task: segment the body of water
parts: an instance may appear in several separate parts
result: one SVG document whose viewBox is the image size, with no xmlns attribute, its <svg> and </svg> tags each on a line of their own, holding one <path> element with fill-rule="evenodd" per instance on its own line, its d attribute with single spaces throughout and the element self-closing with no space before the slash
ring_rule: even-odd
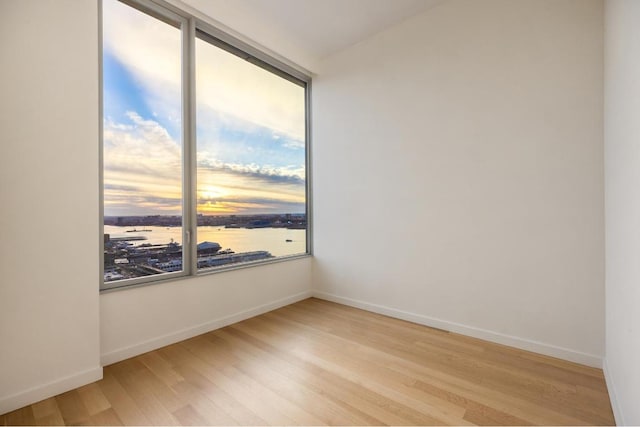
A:
<svg viewBox="0 0 640 427">
<path fill-rule="evenodd" d="M 284 256 L 306 253 L 306 230 L 279 228 L 256 228 L 252 229 L 238 228 L 228 228 L 212 226 L 199 226 L 197 230 L 197 243 L 206 241 L 217 242 L 224 250 L 229 248 L 237 253 L 264 250 L 268 251 L 275 256 Z M 172 241 L 183 244 L 182 227 L 168 227 L 146 226 L 127 227 L 104 225 L 104 233 L 114 237 L 124 237 L 128 238 L 136 236 L 146 237 L 146 240 L 130 241 L 136 246 L 144 243 L 157 244 L 166 244 Z M 126 232 L 131 230 L 140 230 L 133 232 Z"/>
</svg>

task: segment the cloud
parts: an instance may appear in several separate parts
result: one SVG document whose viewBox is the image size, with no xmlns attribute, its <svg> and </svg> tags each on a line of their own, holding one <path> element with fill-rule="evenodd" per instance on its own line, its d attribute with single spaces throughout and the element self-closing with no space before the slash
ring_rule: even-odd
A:
<svg viewBox="0 0 640 427">
<path fill-rule="evenodd" d="M 179 99 L 181 80 L 181 33 L 179 29 L 128 6 L 117 0 L 103 0 L 103 37 L 104 49 L 109 52 L 128 68 L 140 83 L 147 83 L 159 90 L 150 91 L 159 94 L 177 94 Z"/>
<path fill-rule="evenodd" d="M 105 214 L 112 214 L 116 209 L 120 212 L 127 209 L 141 211 L 144 215 L 159 211 L 178 215 L 181 210 L 182 186 L 182 155 L 180 146 L 158 122 L 145 119 L 135 112 L 126 112 L 129 123 L 116 123 L 107 119 L 104 124 L 104 168 Z"/>
<path fill-rule="evenodd" d="M 200 106 L 197 111 L 197 142 L 199 154 L 215 154 L 215 158 L 232 162 L 252 157 L 253 158 L 260 157 L 261 161 L 284 162 L 304 164 L 305 160 L 305 139 L 295 139 L 286 134 L 277 132 L 270 128 L 256 124 L 248 120 L 206 107 Z"/>
<path fill-rule="evenodd" d="M 199 171 L 204 172 L 208 171 L 213 172 L 224 172 L 260 181 L 265 185 L 274 185 L 283 184 L 305 186 L 304 169 L 293 167 L 287 168 L 275 167 L 267 165 L 249 164 L 245 165 L 239 164 L 227 164 L 217 161 L 212 161 L 204 159 L 198 162 Z"/>
<path fill-rule="evenodd" d="M 260 126 L 266 127 L 293 140 L 304 140 L 305 128 L 305 89 L 295 84 L 208 43 L 198 39 L 196 43 L 196 82 L 198 94 L 198 103 L 212 109 L 245 119 Z"/>
<path fill-rule="evenodd" d="M 179 142 L 173 139 L 162 125 L 154 120 L 143 118 L 135 112 L 126 112 L 128 123 L 117 123 L 111 120 L 104 121 L 104 153 L 105 215 L 147 215 L 156 213 L 171 214 L 180 214 L 182 201 L 182 153 Z M 198 189 L 198 205 L 201 213 L 226 213 L 243 212 L 247 213 L 300 212 L 304 210 L 305 194 L 305 175 L 304 166 L 277 166 L 253 163 L 227 163 L 213 159 L 209 155 L 199 160 L 197 177 Z"/>
<path fill-rule="evenodd" d="M 229 212 L 280 212 L 299 211 L 305 200 L 305 94 L 303 88 L 198 39 L 197 52 L 198 200 L 205 200 L 210 212 L 225 210 Z M 106 117 L 104 121 L 104 161 L 105 215 L 148 214 L 180 214 L 182 197 L 182 142 L 180 138 L 181 110 L 181 35 L 178 29 L 138 11 L 116 0 L 104 0 L 104 51 L 124 70 L 129 90 L 116 78 L 104 89 L 116 92 L 112 98 L 123 102 L 115 106 L 114 117 Z"/>
<path fill-rule="evenodd" d="M 154 214 L 163 214 L 180 215 L 181 200 L 175 198 L 158 196 L 132 191 L 124 191 L 117 193 L 110 193 L 108 197 L 105 196 L 105 216 L 112 216 L 145 215 Z"/>
<path fill-rule="evenodd" d="M 107 183 L 104 185 L 104 189 L 110 191 L 134 192 L 136 192 L 140 191 L 140 188 L 135 186 L 127 185 L 118 185 Z"/>
<path fill-rule="evenodd" d="M 293 149 L 304 149 L 305 147 L 305 143 L 303 140 L 291 139 L 287 138 L 282 142 L 282 146 L 286 148 Z"/>
<path fill-rule="evenodd" d="M 217 161 L 206 165 L 201 164 L 198 170 L 197 185 L 198 213 L 220 213 L 227 212 L 231 209 L 243 213 L 273 213 L 304 212 L 306 187 L 304 180 L 298 174 L 252 165 L 224 164 Z"/>
<path fill-rule="evenodd" d="M 270 129 L 277 134 L 286 135 L 292 145 L 305 139 L 305 89 L 206 42 L 196 39 L 196 79 L 198 108 L 211 109 Z M 181 38 L 179 29 L 149 16 L 115 0 L 103 0 L 104 48 L 128 68 L 148 94 L 148 101 L 152 110 L 173 120 L 180 120 L 181 96 Z"/>
</svg>

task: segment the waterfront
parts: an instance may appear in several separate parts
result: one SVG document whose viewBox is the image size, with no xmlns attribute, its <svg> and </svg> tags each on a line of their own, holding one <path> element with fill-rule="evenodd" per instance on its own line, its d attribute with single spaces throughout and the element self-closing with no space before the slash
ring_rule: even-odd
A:
<svg viewBox="0 0 640 427">
<path fill-rule="evenodd" d="M 213 226 L 199 226 L 196 239 L 198 243 L 206 241 L 219 243 L 223 250 L 229 248 L 235 252 L 268 251 L 274 256 L 284 256 L 306 253 L 306 230 L 302 229 L 272 228 L 229 228 Z M 142 226 L 122 226 L 104 225 L 104 233 L 109 234 L 111 238 L 131 238 L 137 236 L 145 237 L 145 240 L 131 242 L 136 245 L 143 244 L 168 244 L 171 240 L 182 245 L 182 227 Z M 134 232 L 130 230 L 141 230 Z"/>
</svg>

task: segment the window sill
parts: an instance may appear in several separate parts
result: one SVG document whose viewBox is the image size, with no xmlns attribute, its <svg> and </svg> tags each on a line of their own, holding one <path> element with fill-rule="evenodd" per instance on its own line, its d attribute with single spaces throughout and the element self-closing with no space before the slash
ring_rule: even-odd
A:
<svg viewBox="0 0 640 427">
<path fill-rule="evenodd" d="M 104 289 L 100 289 L 100 294 L 104 294 L 114 292 L 133 289 L 150 286 L 186 280 L 221 273 L 255 267 L 273 264 L 295 260 L 314 257 L 309 253 L 278 257 L 266 260 L 252 261 L 248 262 L 209 268 L 204 269 L 192 275 L 175 275 L 170 277 L 147 281 L 139 283 L 125 284 Z"/>
</svg>

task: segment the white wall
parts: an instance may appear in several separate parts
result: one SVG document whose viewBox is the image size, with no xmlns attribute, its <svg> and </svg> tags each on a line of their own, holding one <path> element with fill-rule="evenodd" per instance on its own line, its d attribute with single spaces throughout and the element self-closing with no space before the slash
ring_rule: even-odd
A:
<svg viewBox="0 0 640 427">
<path fill-rule="evenodd" d="M 636 0 L 614 1 L 608 0 L 606 4 L 605 40 L 605 156 L 606 186 L 605 190 L 606 208 L 606 355 L 605 370 L 617 424 L 640 425 L 640 294 L 640 60 L 640 3 Z"/>
<path fill-rule="evenodd" d="M 451 0 L 325 60 L 314 82 L 314 189 L 315 229 L 314 292 L 318 296 L 596 366 L 600 365 L 604 346 L 603 89 L 603 3 L 598 0 Z"/>
<path fill-rule="evenodd" d="M 260 14 L 258 10 L 251 8 L 247 2 L 223 0 L 166 0 L 181 9 L 186 11 L 259 50 L 271 56 L 304 73 L 315 70 L 318 60 L 316 56 L 301 46 L 300 41 L 267 17 Z"/>
<path fill-rule="evenodd" d="M 95 2 L 71 0 L 0 1 L 0 176 L 0 414 L 100 378 L 102 374 L 99 357 L 98 237 L 98 44 L 97 6 Z"/>
<path fill-rule="evenodd" d="M 110 363 L 308 297 L 311 286 L 311 259 L 307 258 L 99 295 L 99 164 L 98 2 L 74 0 L 0 0 L 0 141 L 0 240 L 0 272 L 0 414 L 96 380 L 102 376 L 101 362 Z"/>
<path fill-rule="evenodd" d="M 311 257 L 248 268 L 160 284 L 101 294 L 101 326 L 102 360 L 105 365 L 239 321 L 309 297 L 311 285 Z"/>
<path fill-rule="evenodd" d="M 314 85 L 315 236 L 314 285 L 318 295 L 431 324 L 596 365 L 603 349 L 602 3 L 589 0 L 473 1 L 452 0 L 326 60 Z M 0 297 L 0 414 L 100 377 L 99 357 L 109 363 L 296 300 L 309 295 L 311 258 L 98 295 L 98 153 L 97 8 L 95 2 L 71 0 L 0 0 L 0 116 L 1 282 Z M 638 127 L 628 116 L 638 108 L 621 93 L 638 89 L 631 77 L 638 64 L 624 55 L 624 37 L 610 32 L 608 46 L 615 46 L 607 64 L 628 63 L 610 68 L 609 83 L 621 78 L 625 87 L 608 84 L 608 119 L 617 118 L 622 124 L 608 127 L 608 183 L 609 214 L 626 221 L 609 228 L 609 266 L 622 265 L 609 273 L 607 362 L 626 421 L 638 423 L 631 401 L 638 391 L 637 373 L 637 329 L 633 308 L 639 294 L 629 287 L 637 273 L 622 248 L 634 248 L 634 204 L 622 196 L 633 189 L 615 181 L 634 182 L 634 152 L 630 142 Z M 629 20 L 637 17 L 637 2 L 610 4 L 609 19 L 638 40 Z"/>
</svg>

